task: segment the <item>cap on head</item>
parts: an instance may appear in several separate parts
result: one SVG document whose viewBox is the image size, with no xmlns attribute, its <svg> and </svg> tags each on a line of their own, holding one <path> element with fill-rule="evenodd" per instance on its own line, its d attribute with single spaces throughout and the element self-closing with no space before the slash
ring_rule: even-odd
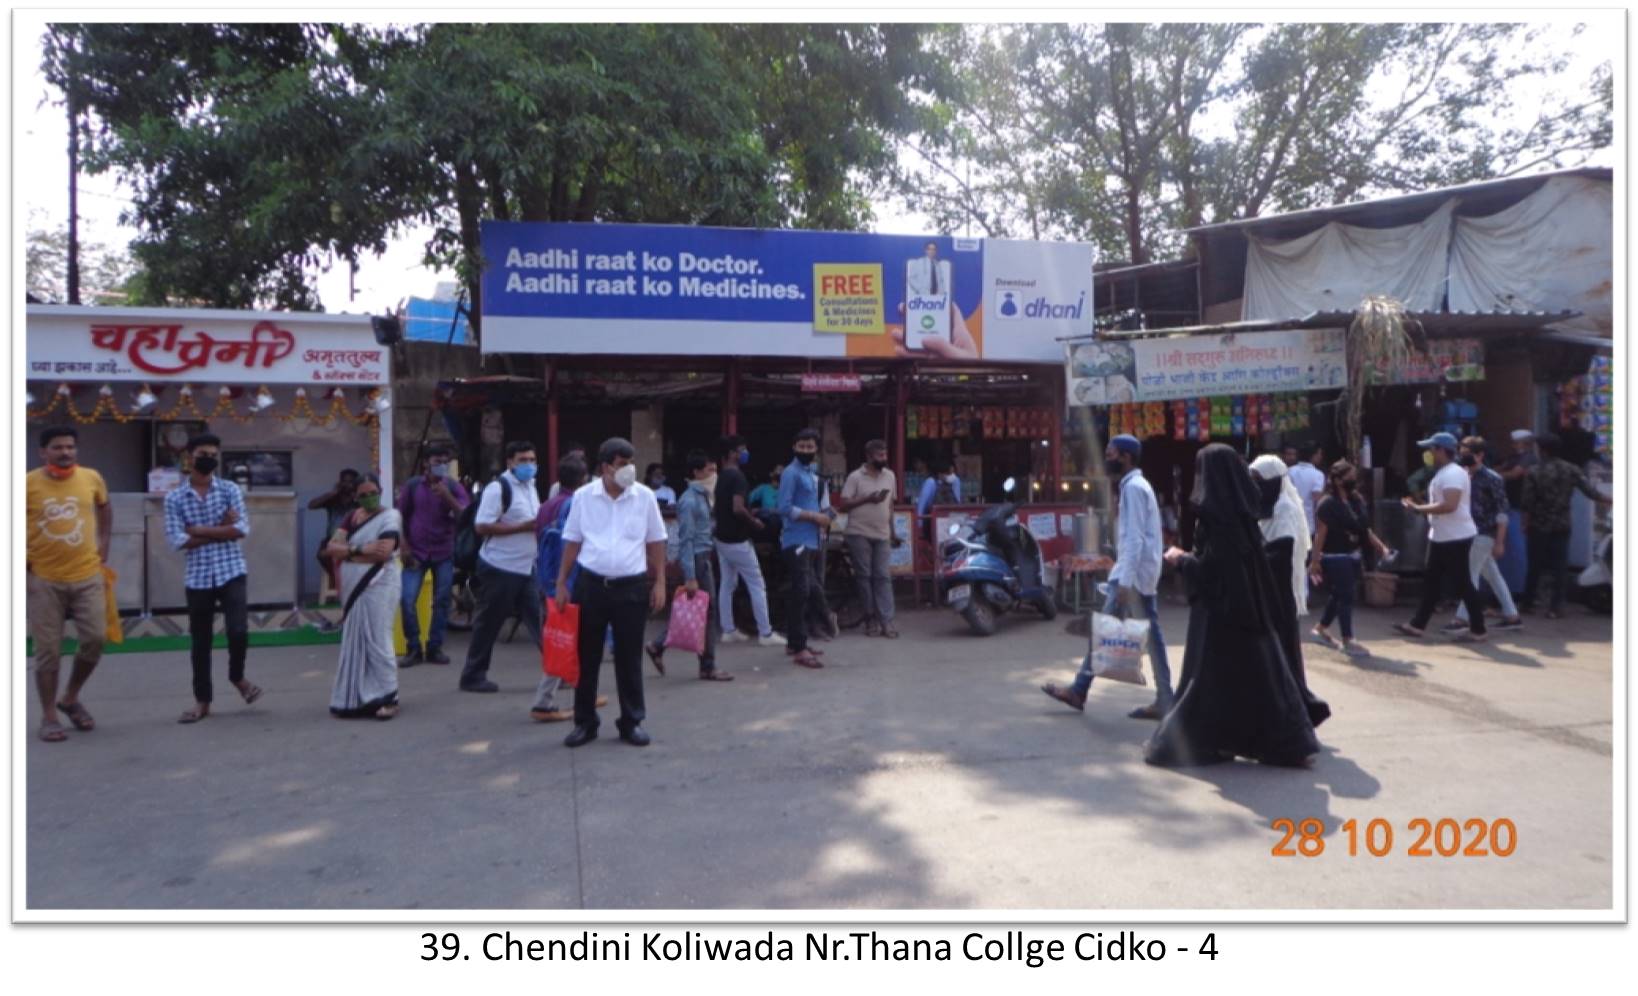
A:
<svg viewBox="0 0 1638 996">
<path fill-rule="evenodd" d="M 1142 444 L 1136 437 L 1128 434 L 1123 434 L 1112 437 L 1110 444 L 1117 452 L 1130 454 L 1135 462 L 1141 459 L 1142 451 Z"/>
<path fill-rule="evenodd" d="M 1459 443 L 1455 436 L 1448 432 L 1438 432 L 1426 439 L 1418 441 L 1418 447 L 1424 449 L 1438 448 L 1454 453 L 1459 449 Z"/>
<path fill-rule="evenodd" d="M 1515 442 L 1522 442 L 1532 440 L 1535 436 L 1530 430 L 1524 429 L 1516 429 L 1511 434 L 1511 439 Z"/>
</svg>

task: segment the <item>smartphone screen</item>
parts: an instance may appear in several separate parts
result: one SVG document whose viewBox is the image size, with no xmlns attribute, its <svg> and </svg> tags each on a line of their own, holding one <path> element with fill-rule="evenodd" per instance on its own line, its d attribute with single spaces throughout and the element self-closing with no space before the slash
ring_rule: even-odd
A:
<svg viewBox="0 0 1638 996">
<path fill-rule="evenodd" d="M 948 261 L 929 256 L 923 256 L 909 260 L 906 265 L 905 321 L 905 347 L 911 350 L 925 350 L 927 339 L 940 338 L 947 342 L 951 341 L 950 307 L 952 299 L 951 266 Z"/>
</svg>

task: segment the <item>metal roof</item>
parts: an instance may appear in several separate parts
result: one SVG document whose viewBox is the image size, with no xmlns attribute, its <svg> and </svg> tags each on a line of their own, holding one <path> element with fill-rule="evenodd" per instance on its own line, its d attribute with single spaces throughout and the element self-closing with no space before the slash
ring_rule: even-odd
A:
<svg viewBox="0 0 1638 996">
<path fill-rule="evenodd" d="M 1491 312 L 1407 312 L 1407 318 L 1421 326 L 1424 333 L 1437 337 L 1451 337 L 1482 334 L 1506 334 L 1535 330 L 1552 323 L 1581 316 L 1580 312 L 1568 310 L 1556 313 L 1499 310 Z M 1110 340 L 1220 335 L 1314 328 L 1347 328 L 1354 320 L 1354 311 L 1317 311 L 1299 318 L 1246 320 L 1183 327 L 1062 337 L 1059 341 L 1076 342 L 1101 338 Z M 1577 339 L 1593 339 L 1597 337 L 1582 336 Z"/>
<path fill-rule="evenodd" d="M 1540 183 L 1548 178 L 1558 176 L 1582 176 L 1608 180 L 1613 180 L 1613 170 L 1605 167 L 1580 167 L 1519 176 L 1489 179 L 1460 185 L 1375 198 L 1343 204 L 1209 224 L 1181 230 L 1184 234 L 1190 234 L 1311 221 L 1317 223 L 1337 219 L 1345 215 L 1390 209 L 1397 212 L 1414 209 L 1420 201 L 1430 209 L 1449 197 L 1504 192 L 1506 188 Z"/>
</svg>

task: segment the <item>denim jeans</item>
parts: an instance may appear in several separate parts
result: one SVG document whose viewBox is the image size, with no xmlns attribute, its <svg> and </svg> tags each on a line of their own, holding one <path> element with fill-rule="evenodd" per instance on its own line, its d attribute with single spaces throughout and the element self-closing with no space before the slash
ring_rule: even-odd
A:
<svg viewBox="0 0 1638 996">
<path fill-rule="evenodd" d="M 1173 705 L 1174 694 L 1166 651 L 1159 620 L 1157 595 L 1141 595 L 1134 589 L 1125 588 L 1111 584 L 1103 612 L 1109 615 L 1124 616 L 1122 592 L 1128 592 L 1124 599 L 1139 599 L 1150 624 L 1150 654 L 1156 682 L 1156 704 L 1163 712 Z M 1089 650 L 1071 687 L 1074 692 L 1084 698 L 1093 680 L 1092 655 Z"/>
<path fill-rule="evenodd" d="M 1340 618 L 1340 631 L 1345 642 L 1353 639 L 1353 610 L 1356 600 L 1362 565 L 1360 559 L 1352 554 L 1323 554 L 1321 562 L 1323 577 L 1330 591 L 1330 599 L 1321 618 L 1320 626 L 1327 627 Z"/>
<path fill-rule="evenodd" d="M 759 630 L 758 636 L 764 638 L 772 635 L 764 578 L 752 543 L 748 541 L 733 543 L 714 541 L 722 576 L 717 594 L 718 609 L 721 631 L 727 635 L 736 631 L 733 613 L 733 597 L 740 579 L 744 579 L 750 599 L 753 615 Z"/>
<path fill-rule="evenodd" d="M 433 575 L 432 615 L 426 642 L 428 647 L 437 648 L 443 645 L 451 605 L 454 569 L 452 558 L 439 561 L 418 561 L 416 568 L 406 568 L 402 575 L 401 609 L 403 629 L 408 650 L 412 653 L 421 648 L 420 630 L 416 607 L 423 584 L 424 573 L 429 569 Z"/>
<path fill-rule="evenodd" d="M 195 702 L 210 704 L 213 700 L 211 669 L 214 618 L 218 605 L 223 615 L 229 662 L 229 680 L 235 684 L 244 680 L 248 641 L 248 620 L 247 577 L 240 575 L 218 587 L 207 589 L 185 589 L 190 624 L 192 679 Z"/>
</svg>

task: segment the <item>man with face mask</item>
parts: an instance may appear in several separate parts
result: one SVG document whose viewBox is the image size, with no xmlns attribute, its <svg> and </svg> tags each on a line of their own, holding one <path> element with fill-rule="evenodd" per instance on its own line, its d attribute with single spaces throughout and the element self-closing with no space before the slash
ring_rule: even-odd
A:
<svg viewBox="0 0 1638 996">
<path fill-rule="evenodd" d="M 572 594 L 579 607 L 579 680 L 574 703 L 575 728 L 564 740 L 565 747 L 576 748 L 596 739 L 599 723 L 596 699 L 606 631 L 613 630 L 614 673 L 621 712 L 616 724 L 621 739 L 634 746 L 646 746 L 652 741 L 641 725 L 646 717 L 641 661 L 646 617 L 665 608 L 666 527 L 652 491 L 638 481 L 632 443 L 616 436 L 605 441 L 599 451 L 600 476 L 577 491 L 562 533 L 563 551 L 556 587 L 555 603 L 561 608 L 570 603 L 569 575 L 579 566 Z"/>
<path fill-rule="evenodd" d="M 213 696 L 211 670 L 214 617 L 218 606 L 222 610 L 229 657 L 229 678 L 248 705 L 262 696 L 262 690 L 244 678 L 248 641 L 247 569 L 241 542 L 249 533 L 248 514 L 240 487 L 215 475 L 220 462 L 220 439 L 203 433 L 187 443 L 190 473 L 186 483 L 167 494 L 164 506 L 166 534 L 171 547 L 185 554 L 185 585 L 190 627 L 194 705 L 177 720 L 188 725 L 208 716 Z"/>
<path fill-rule="evenodd" d="M 1128 715 L 1138 719 L 1160 719 L 1172 706 L 1174 694 L 1158 612 L 1157 594 L 1163 554 L 1162 530 L 1157 498 L 1140 470 L 1142 447 L 1140 441 L 1131 435 L 1114 436 L 1106 449 L 1106 470 L 1118 486 L 1117 559 L 1101 558 L 1100 568 L 1109 570 L 1105 614 L 1120 615 L 1140 605 L 1149 620 L 1150 654 L 1156 681 L 1156 698 L 1153 704 L 1136 709 Z M 1092 681 L 1092 654 L 1088 652 L 1073 683 L 1067 689 L 1052 682 L 1042 687 L 1043 693 L 1081 711 Z"/>
<path fill-rule="evenodd" d="M 535 528 L 540 504 L 535 485 L 537 462 L 534 444 L 527 441 L 511 441 L 505 446 L 506 470 L 482 490 L 474 522 L 476 534 L 484 538 L 475 575 L 477 591 L 476 616 L 459 687 L 467 692 L 494 693 L 499 686 L 487 677 L 494 644 L 506 619 L 516 616 L 538 645 L 543 633 L 542 609 L 533 575 L 537 551 Z M 549 711 L 561 680 L 547 676 L 541 683 L 534 709 Z"/>
<path fill-rule="evenodd" d="M 1522 621 L 1498 563 L 1505 555 L 1511 510 L 1504 481 L 1498 473 L 1486 466 L 1486 442 L 1482 437 L 1468 436 L 1461 440 L 1461 449 L 1458 461 L 1468 472 L 1472 489 L 1470 505 L 1476 532 L 1469 556 L 1470 571 L 1475 588 L 1484 579 L 1500 604 L 1503 617 L 1496 629 L 1513 630 L 1522 628 Z M 1459 606 L 1455 619 L 1444 627 L 1446 633 L 1458 633 L 1469 628 L 1468 610 L 1465 603 Z"/>
<path fill-rule="evenodd" d="M 1471 550 L 1477 531 L 1471 509 L 1472 485 L 1466 470 L 1455 461 L 1460 446 L 1452 433 L 1439 432 L 1417 444 L 1433 456 L 1435 471 L 1428 485 L 1428 503 L 1422 504 L 1407 496 L 1401 500 L 1405 508 L 1428 517 L 1430 543 L 1422 596 L 1418 609 L 1410 622 L 1394 624 L 1395 630 L 1414 639 L 1422 637 L 1448 582 L 1455 588 L 1460 600 L 1467 608 L 1470 628 L 1456 635 L 1457 642 L 1481 642 L 1487 638 L 1482 606 L 1473 584 L 1469 566 Z"/>
<path fill-rule="evenodd" d="M 894 542 L 892 531 L 892 498 L 897 492 L 896 476 L 887 466 L 888 456 L 887 443 L 882 440 L 871 440 L 865 447 L 866 463 L 848 476 L 836 506 L 838 511 L 849 514 L 845 536 L 858 592 L 864 613 L 867 636 L 899 637 L 893 622 L 895 612 L 889 564 L 890 550 Z"/>
<path fill-rule="evenodd" d="M 817 588 L 814 564 L 824 532 L 833 518 L 820 510 L 820 486 L 815 467 L 820 436 L 817 430 L 805 428 L 796 435 L 793 448 L 795 458 L 787 467 L 781 482 L 778 508 L 783 521 L 781 547 L 789 581 L 787 609 L 787 652 L 797 665 L 809 668 L 822 668 L 818 652 L 809 647 L 806 617 L 811 603 L 823 603 L 823 591 Z"/>
<path fill-rule="evenodd" d="M 403 569 L 400 609 L 408 653 L 398 664 L 406 668 L 422 663 L 446 665 L 451 661 L 441 650 L 452 600 L 454 566 L 452 558 L 457 519 L 471 500 L 462 485 L 451 477 L 452 454 L 448 447 L 436 444 L 427 449 L 423 474 L 404 483 L 396 505 L 402 517 L 406 539 L 401 555 Z M 426 572 L 432 572 L 434 589 L 431 618 L 424 653 L 416 607 Z"/>
</svg>

